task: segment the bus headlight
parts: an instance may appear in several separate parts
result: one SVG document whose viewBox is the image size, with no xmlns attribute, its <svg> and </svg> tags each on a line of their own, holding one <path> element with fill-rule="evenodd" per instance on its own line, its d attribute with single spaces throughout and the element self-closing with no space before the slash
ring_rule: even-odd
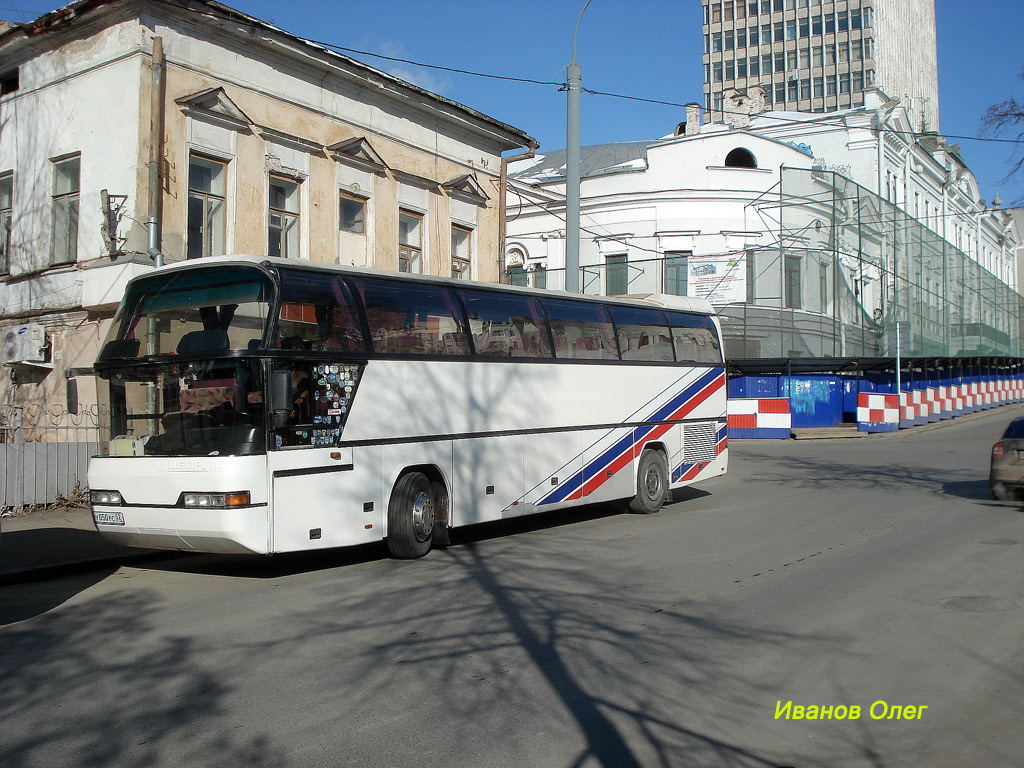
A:
<svg viewBox="0 0 1024 768">
<path fill-rule="evenodd" d="M 123 499 L 118 491 L 102 490 L 90 490 L 90 500 L 92 505 L 119 506 L 123 505 Z"/>
<path fill-rule="evenodd" d="M 187 508 L 215 508 L 219 509 L 243 506 L 248 506 L 250 502 L 250 492 L 245 490 L 240 492 L 220 493 L 192 492 L 184 492 L 178 504 Z"/>
</svg>

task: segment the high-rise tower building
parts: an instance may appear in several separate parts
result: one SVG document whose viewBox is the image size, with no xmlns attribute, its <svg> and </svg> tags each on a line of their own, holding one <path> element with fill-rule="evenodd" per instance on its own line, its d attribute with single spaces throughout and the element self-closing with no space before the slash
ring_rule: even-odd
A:
<svg viewBox="0 0 1024 768">
<path fill-rule="evenodd" d="M 934 0 L 702 0 L 704 12 L 704 104 L 714 122 L 724 119 L 725 94 L 734 88 L 745 92 L 757 86 L 764 88 L 766 105 L 771 109 L 807 112 L 827 112 L 864 105 L 864 89 L 876 86 L 888 96 L 901 98 L 913 117 L 915 130 L 938 131 L 938 88 Z"/>
</svg>

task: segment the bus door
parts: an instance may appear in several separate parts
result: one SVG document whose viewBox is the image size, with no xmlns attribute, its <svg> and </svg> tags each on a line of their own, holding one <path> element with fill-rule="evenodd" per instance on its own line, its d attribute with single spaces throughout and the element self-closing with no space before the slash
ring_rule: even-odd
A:
<svg viewBox="0 0 1024 768">
<path fill-rule="evenodd" d="M 344 424 L 363 366 L 355 365 L 298 362 L 278 365 L 272 377 L 272 435 L 268 453 L 268 465 L 272 486 L 271 551 L 277 552 L 350 545 L 380 540 L 382 536 L 381 511 L 374 502 L 381 497 L 379 463 L 368 459 L 373 450 L 360 450 L 358 466 L 353 447 L 339 447 Z"/>
</svg>

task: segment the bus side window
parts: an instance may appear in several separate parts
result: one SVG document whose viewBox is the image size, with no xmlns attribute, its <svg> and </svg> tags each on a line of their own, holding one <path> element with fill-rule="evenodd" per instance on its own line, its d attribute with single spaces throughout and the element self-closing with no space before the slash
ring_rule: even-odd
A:
<svg viewBox="0 0 1024 768">
<path fill-rule="evenodd" d="M 619 353 L 611 319 L 606 307 L 595 303 L 570 301 L 544 298 L 542 303 L 550 322 L 555 342 L 555 357 L 566 359 L 618 359 Z"/>
<path fill-rule="evenodd" d="M 705 316 L 685 315 L 672 313 L 669 316 L 676 355 L 676 359 L 681 362 L 710 363 L 722 364 L 723 360 L 716 330 L 712 320 Z"/>
<path fill-rule="evenodd" d="M 360 352 L 366 350 L 350 291 L 339 276 L 281 270 L 282 295 L 278 323 L 278 334 L 271 346 L 277 348 L 303 349 L 323 351 Z"/>
<path fill-rule="evenodd" d="M 623 307 L 612 307 L 612 315 L 615 320 L 622 360 L 672 362 L 674 358 L 667 318 L 661 310 Z"/>
<path fill-rule="evenodd" d="M 457 298 L 450 288 L 374 278 L 356 279 L 355 284 L 364 304 L 374 351 L 380 353 L 397 353 L 413 355 L 442 355 L 463 356 L 469 354 L 470 347 Z"/>
<path fill-rule="evenodd" d="M 504 295 L 494 292 L 464 289 L 460 292 L 467 311 L 476 354 L 485 357 L 503 357 L 522 358 L 551 357 L 543 315 L 536 299 L 524 296 Z"/>
</svg>

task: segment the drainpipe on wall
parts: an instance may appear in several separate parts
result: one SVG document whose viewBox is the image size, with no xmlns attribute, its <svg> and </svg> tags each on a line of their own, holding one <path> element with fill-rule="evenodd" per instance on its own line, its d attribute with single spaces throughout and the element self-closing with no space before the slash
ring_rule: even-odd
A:
<svg viewBox="0 0 1024 768">
<path fill-rule="evenodd" d="M 151 108 L 151 134 L 150 138 L 148 218 L 148 253 L 152 256 L 157 267 L 163 266 L 164 258 L 161 250 L 162 186 L 163 141 L 165 117 L 164 95 L 165 91 L 165 64 L 161 37 L 157 36 L 153 38 L 152 63 Z"/>
<path fill-rule="evenodd" d="M 505 273 L 505 252 L 507 235 L 506 230 L 506 192 L 508 163 L 520 160 L 530 159 L 534 157 L 539 145 L 535 140 L 531 140 L 526 151 L 517 155 L 506 157 L 501 157 L 499 184 L 498 222 L 499 236 L 497 261 L 499 272 L 498 278 L 500 283 Z"/>
</svg>

